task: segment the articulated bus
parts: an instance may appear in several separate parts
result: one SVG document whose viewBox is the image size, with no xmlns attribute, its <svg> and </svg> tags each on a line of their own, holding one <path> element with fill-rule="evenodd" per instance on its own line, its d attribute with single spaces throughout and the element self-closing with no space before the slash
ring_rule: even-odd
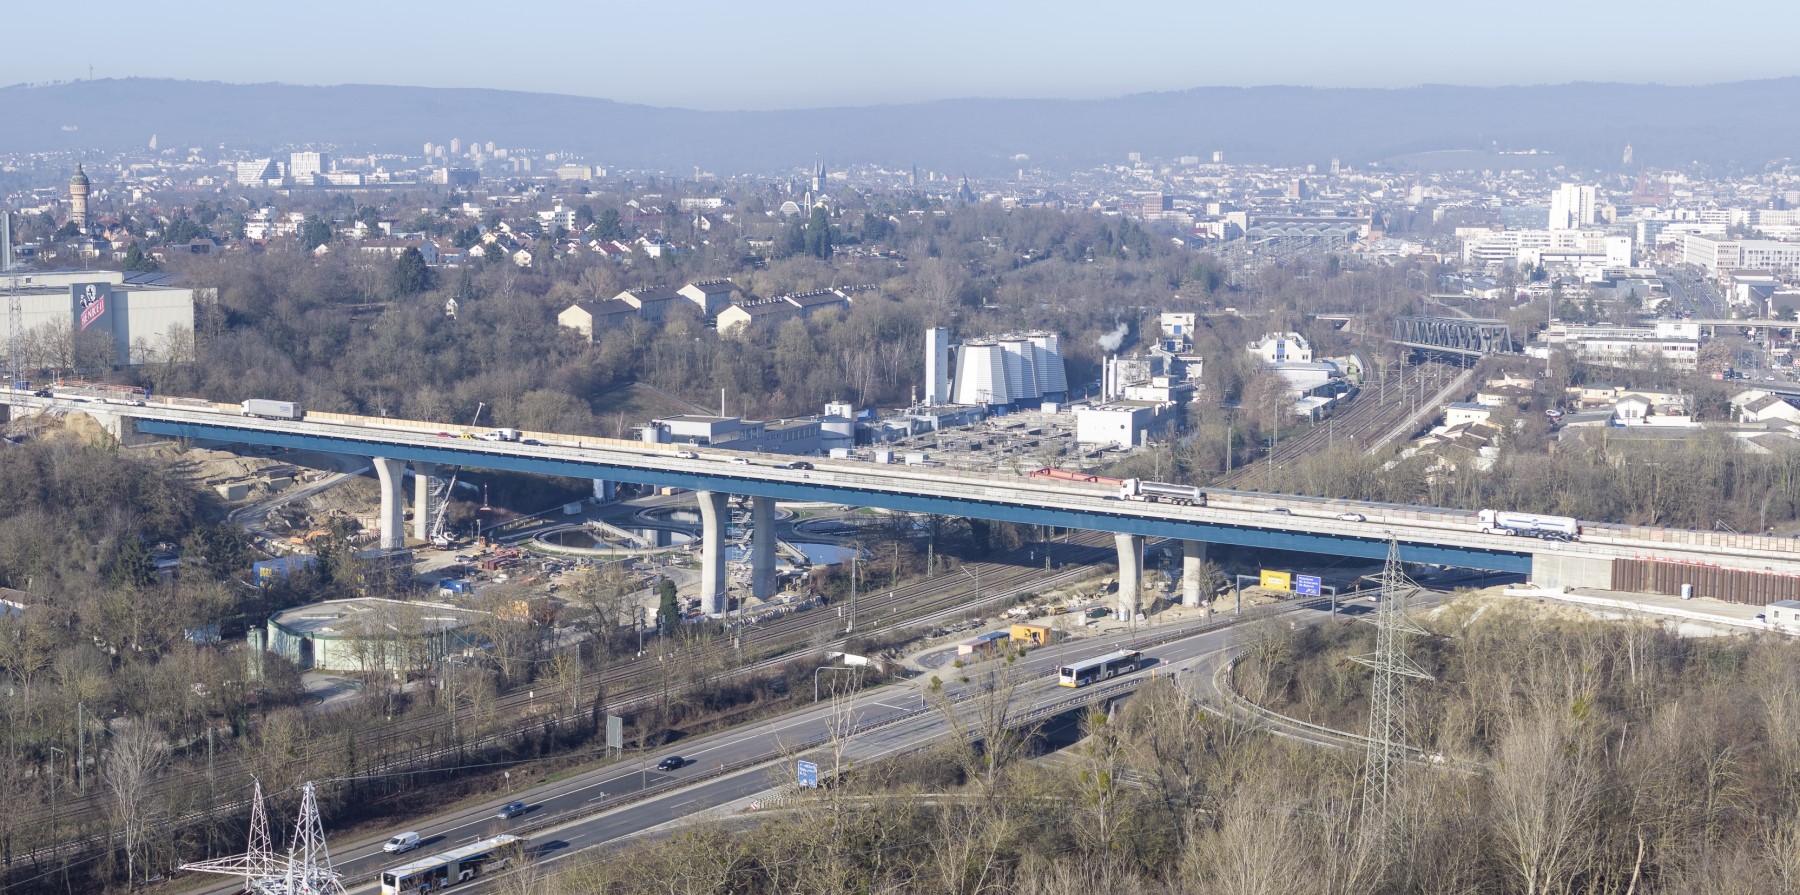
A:
<svg viewBox="0 0 1800 895">
<path fill-rule="evenodd" d="M 1059 685 L 1067 687 L 1079 687 L 1135 671 L 1139 667 L 1141 652 L 1134 650 L 1121 650 L 1058 668 Z"/>
<path fill-rule="evenodd" d="M 381 873 L 381 895 L 410 895 L 435 892 L 473 880 L 481 875 L 505 868 L 516 858 L 521 856 L 528 840 L 518 836 L 504 834 L 492 838 L 472 843 L 432 856 L 415 860 Z"/>
</svg>

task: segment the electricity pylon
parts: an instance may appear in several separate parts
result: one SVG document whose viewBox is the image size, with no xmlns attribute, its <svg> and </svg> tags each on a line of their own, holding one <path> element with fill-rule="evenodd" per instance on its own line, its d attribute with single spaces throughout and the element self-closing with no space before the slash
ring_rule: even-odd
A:
<svg viewBox="0 0 1800 895">
<path fill-rule="evenodd" d="M 1363 784 L 1363 818 L 1370 822 L 1384 817 L 1399 767 L 1406 759 L 1408 716 L 1405 679 L 1431 680 L 1432 676 L 1413 661 L 1406 652 L 1406 635 L 1425 634 L 1406 617 L 1406 603 L 1420 589 L 1404 575 L 1397 541 L 1390 536 L 1389 550 L 1382 573 L 1377 578 L 1380 585 L 1379 605 L 1371 620 L 1377 628 L 1376 652 L 1353 660 L 1373 669 L 1367 748 Z"/>
<path fill-rule="evenodd" d="M 345 895 L 341 878 L 332 868 L 312 783 L 305 782 L 297 827 L 286 858 L 277 857 L 271 844 L 261 787 L 258 779 L 254 785 L 247 853 L 202 862 L 184 863 L 180 869 L 244 877 L 244 891 L 253 895 Z"/>
</svg>

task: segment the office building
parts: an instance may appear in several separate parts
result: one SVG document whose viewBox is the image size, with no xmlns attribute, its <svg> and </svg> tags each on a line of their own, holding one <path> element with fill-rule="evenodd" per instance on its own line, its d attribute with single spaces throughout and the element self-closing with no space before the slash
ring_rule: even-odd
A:
<svg viewBox="0 0 1800 895">
<path fill-rule="evenodd" d="M 329 155 L 321 152 L 291 152 L 288 168 L 289 175 L 298 183 L 312 183 L 329 168 Z"/>
<path fill-rule="evenodd" d="M 1548 224 L 1548 230 L 1578 230 L 1592 227 L 1597 219 L 1596 188 L 1592 186 L 1572 184 L 1563 184 L 1552 193 Z"/>
</svg>

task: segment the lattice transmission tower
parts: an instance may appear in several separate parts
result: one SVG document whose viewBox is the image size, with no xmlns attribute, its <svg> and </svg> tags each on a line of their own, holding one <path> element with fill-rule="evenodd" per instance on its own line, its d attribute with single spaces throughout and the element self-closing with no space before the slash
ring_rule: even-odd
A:
<svg viewBox="0 0 1800 895">
<path fill-rule="evenodd" d="M 1405 576 L 1399 554 L 1398 542 L 1391 537 L 1384 569 L 1377 579 L 1380 585 L 1378 608 L 1370 619 L 1377 629 L 1376 652 L 1354 660 L 1373 669 L 1367 749 L 1363 783 L 1363 817 L 1373 821 L 1383 817 L 1400 768 L 1406 759 L 1408 736 L 1407 679 L 1432 680 L 1432 676 L 1412 660 L 1406 650 L 1407 635 L 1426 633 L 1411 623 L 1406 614 L 1407 602 L 1420 588 Z"/>
<path fill-rule="evenodd" d="M 256 779 L 251 804 L 251 818 L 247 850 L 244 854 L 181 865 L 181 870 L 214 873 L 244 877 L 244 892 L 253 895 L 345 895 L 341 878 L 332 868 L 312 783 L 304 784 L 299 816 L 292 843 L 285 858 L 276 855 L 271 842 L 260 781 Z"/>
</svg>

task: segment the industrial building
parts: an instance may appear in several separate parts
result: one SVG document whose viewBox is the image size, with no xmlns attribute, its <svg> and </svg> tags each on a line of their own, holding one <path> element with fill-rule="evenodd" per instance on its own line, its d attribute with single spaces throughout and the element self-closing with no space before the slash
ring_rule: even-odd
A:
<svg viewBox="0 0 1800 895">
<path fill-rule="evenodd" d="M 1044 401 L 1061 401 L 1068 392 L 1067 378 L 1058 335 L 1044 331 L 965 341 L 959 348 L 951 403 L 1006 408 L 1034 409 Z"/>
<path fill-rule="evenodd" d="M 66 367 L 70 358 L 81 364 L 136 365 L 152 361 L 189 357 L 194 349 L 195 289 L 170 286 L 168 276 L 159 274 L 127 274 L 117 271 L 15 271 L 0 275 L 0 289 L 20 299 L 26 368 L 49 369 Z M 0 343 L 11 343 L 11 319 L 0 330 Z"/>
<path fill-rule="evenodd" d="M 443 657 L 478 645 L 473 626 L 488 614 L 442 603 L 361 597 L 350 599 L 326 601 L 283 611 L 268 619 L 269 650 L 289 659 L 300 669 L 361 673 L 428 669 Z"/>
</svg>

